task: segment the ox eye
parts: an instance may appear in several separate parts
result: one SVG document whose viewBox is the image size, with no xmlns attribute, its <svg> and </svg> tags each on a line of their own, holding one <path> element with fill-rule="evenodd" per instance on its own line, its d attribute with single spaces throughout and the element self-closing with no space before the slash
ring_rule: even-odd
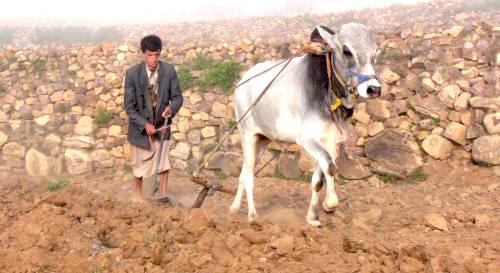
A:
<svg viewBox="0 0 500 273">
<path fill-rule="evenodd" d="M 344 45 L 343 48 L 343 55 L 348 58 L 352 58 L 353 56 L 352 52 L 350 51 L 348 47 Z"/>
</svg>

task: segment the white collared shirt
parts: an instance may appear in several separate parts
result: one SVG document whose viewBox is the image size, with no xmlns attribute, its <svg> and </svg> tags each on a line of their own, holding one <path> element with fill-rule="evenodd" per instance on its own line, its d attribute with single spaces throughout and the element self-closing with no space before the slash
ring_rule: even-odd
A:
<svg viewBox="0 0 500 273">
<path fill-rule="evenodd" d="M 158 77 L 159 65 L 158 63 L 156 70 L 154 71 L 156 79 L 155 79 L 153 92 L 156 94 L 158 93 Z M 150 70 L 149 69 L 145 63 L 148 79 L 148 81 L 151 80 L 151 74 L 154 72 Z M 149 84 L 152 84 L 150 81 Z"/>
</svg>

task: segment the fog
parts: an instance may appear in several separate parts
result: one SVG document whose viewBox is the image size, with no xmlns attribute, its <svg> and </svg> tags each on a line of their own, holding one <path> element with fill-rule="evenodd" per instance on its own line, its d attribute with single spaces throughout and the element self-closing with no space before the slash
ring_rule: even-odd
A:
<svg viewBox="0 0 500 273">
<path fill-rule="evenodd" d="M 19 0 L 15 1 L 2 1 L 0 12 L 0 20 L 4 22 L 16 22 L 33 23 L 41 20 L 52 21 L 63 21 L 67 23 L 90 22 L 101 24 L 126 24 L 195 21 L 225 19 L 252 16 L 273 16 L 278 15 L 289 16 L 306 13 L 324 13 L 337 12 L 357 9 L 382 7 L 394 4 L 414 4 L 426 0 L 352 0 L 346 1 L 332 0 L 328 1 L 316 0 L 255 0 L 251 1 L 233 0 L 213 0 L 209 1 L 197 0 L 168 1 L 162 0 L 150 0 L 146 1 L 128 0 L 113 1 L 99 0 L 74 1 L 68 0 Z"/>
</svg>

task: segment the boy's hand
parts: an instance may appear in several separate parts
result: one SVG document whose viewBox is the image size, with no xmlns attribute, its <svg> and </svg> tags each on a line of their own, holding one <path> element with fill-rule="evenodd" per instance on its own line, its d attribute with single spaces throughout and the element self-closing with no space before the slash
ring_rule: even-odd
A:
<svg viewBox="0 0 500 273">
<path fill-rule="evenodd" d="M 153 124 L 147 123 L 145 127 L 147 135 L 150 136 L 154 135 L 156 130 L 156 129 Z"/>
<path fill-rule="evenodd" d="M 171 106 L 167 106 L 164 110 L 162 114 L 162 117 L 165 118 L 170 118 L 172 115 L 172 111 L 170 107 Z"/>
</svg>

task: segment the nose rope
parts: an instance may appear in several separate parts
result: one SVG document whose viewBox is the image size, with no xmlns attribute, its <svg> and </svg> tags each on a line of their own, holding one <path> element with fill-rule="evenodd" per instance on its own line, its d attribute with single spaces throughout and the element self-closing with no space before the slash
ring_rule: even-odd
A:
<svg viewBox="0 0 500 273">
<path fill-rule="evenodd" d="M 344 96 L 348 95 L 348 93 L 353 91 L 356 87 L 363 83 L 372 79 L 377 79 L 376 75 L 371 75 L 367 74 L 357 73 L 352 69 L 347 69 L 346 75 L 349 79 L 354 78 L 356 79 L 357 84 L 353 86 L 349 83 L 345 83 L 340 77 L 339 74 L 336 69 L 335 64 L 335 54 L 330 51 L 327 53 L 331 56 L 327 57 L 327 59 L 331 59 L 331 65 L 334 72 L 334 75 L 344 88 Z"/>
<path fill-rule="evenodd" d="M 358 85 L 364 82 L 368 81 L 372 79 L 376 79 L 376 76 L 372 75 L 364 74 L 360 74 L 356 73 L 350 69 L 347 72 L 347 76 L 350 77 L 355 77 L 357 82 L 358 82 Z"/>
<path fill-rule="evenodd" d="M 350 83 L 347 83 L 340 77 L 338 72 L 335 66 L 335 55 L 331 47 L 329 47 L 322 43 L 316 42 L 311 42 L 307 43 L 303 43 L 302 46 L 304 52 L 313 54 L 318 55 L 325 55 L 327 66 L 328 80 L 331 89 L 332 86 L 332 72 L 335 77 L 344 88 L 344 94 L 336 94 L 338 97 L 347 96 L 349 95 L 349 91 L 357 87 L 358 85 L 371 79 L 378 79 L 376 75 L 370 75 L 366 74 L 358 73 L 351 69 L 347 69 L 346 74 L 348 77 L 350 82 L 350 79 L 355 78 L 357 83 L 355 86 L 351 86 Z"/>
<path fill-rule="evenodd" d="M 325 55 L 327 70 L 329 89 L 333 93 L 336 98 L 330 105 L 330 109 L 332 116 L 335 121 L 338 121 L 339 115 L 343 117 L 342 111 L 338 112 L 337 110 L 342 106 L 346 109 L 350 109 L 354 106 L 350 100 L 350 93 L 353 93 L 354 89 L 361 84 L 368 81 L 372 79 L 376 79 L 376 75 L 369 75 L 360 73 L 356 73 L 353 69 L 347 69 L 346 74 L 348 78 L 348 84 L 343 80 L 337 70 L 335 64 L 335 53 L 330 50 L 326 50 Z M 343 88 L 343 95 L 341 90 L 337 90 L 333 88 L 333 84 L 332 82 L 334 76 Z M 351 80 L 354 78 L 356 81 L 356 85 L 351 85 Z"/>
</svg>

